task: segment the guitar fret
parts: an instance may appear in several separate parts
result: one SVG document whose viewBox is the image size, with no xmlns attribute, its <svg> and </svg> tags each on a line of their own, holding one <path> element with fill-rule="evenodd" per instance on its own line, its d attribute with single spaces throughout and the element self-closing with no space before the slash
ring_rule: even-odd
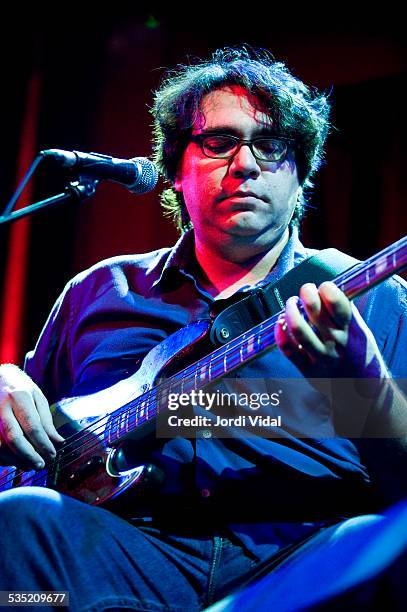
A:
<svg viewBox="0 0 407 612">
<path fill-rule="evenodd" d="M 124 433 L 128 432 L 127 431 L 126 413 L 122 413 L 120 416 L 119 425 L 118 436 L 124 429 Z"/>
<path fill-rule="evenodd" d="M 172 391 L 172 385 L 171 382 L 168 386 L 164 385 L 157 387 L 157 394 L 155 397 L 156 403 L 155 401 L 156 411 L 158 414 L 163 406 L 164 410 L 168 406 L 169 396 Z M 149 420 L 149 410 L 151 403 L 151 396 L 150 394 L 146 404 L 146 420 Z"/>
<path fill-rule="evenodd" d="M 225 349 L 225 354 L 223 360 L 223 373 L 227 374 L 227 363 L 228 349 Z"/>
<path fill-rule="evenodd" d="M 113 418 L 109 420 L 106 426 L 105 435 L 105 437 L 107 433 L 107 436 L 108 444 L 112 444 L 113 442 L 114 436 L 113 438 L 114 430 L 114 423 L 115 417 L 113 417 Z"/>
<path fill-rule="evenodd" d="M 387 268 L 388 263 L 386 257 L 382 257 L 384 258 L 380 258 L 375 264 L 375 271 L 376 275 L 379 275 L 384 272 Z"/>
<path fill-rule="evenodd" d="M 149 417 L 149 407 L 151 400 L 151 396 L 150 394 L 144 399 L 140 405 L 140 408 L 138 412 L 138 417 L 139 425 L 141 422 L 141 424 L 147 421 Z"/>
<path fill-rule="evenodd" d="M 149 394 L 149 395 L 146 400 L 144 410 L 145 408 L 145 416 L 144 420 L 147 421 L 153 416 L 157 414 L 158 410 L 158 403 L 155 395 Z"/>
<path fill-rule="evenodd" d="M 158 404 L 156 401 L 154 396 L 150 393 L 144 402 L 143 401 L 143 406 L 142 413 L 140 416 L 143 421 L 143 422 L 147 422 L 150 418 L 150 408 L 152 408 L 152 413 L 155 414 L 158 412 Z M 154 405 L 156 408 L 155 412 L 154 410 Z"/>
<path fill-rule="evenodd" d="M 259 352 L 261 347 L 261 339 L 263 331 L 263 324 L 261 324 L 260 327 L 259 332 L 257 336 L 257 352 Z"/>
<path fill-rule="evenodd" d="M 143 418 L 145 411 L 145 407 L 147 402 L 145 400 L 141 403 L 140 408 L 140 409 L 136 411 L 137 413 L 137 420 L 141 420 Z"/>
</svg>

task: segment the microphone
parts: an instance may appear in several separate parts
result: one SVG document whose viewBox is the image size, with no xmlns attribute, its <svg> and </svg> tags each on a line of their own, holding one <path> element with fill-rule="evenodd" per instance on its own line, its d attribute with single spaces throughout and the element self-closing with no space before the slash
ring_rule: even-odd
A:
<svg viewBox="0 0 407 612">
<path fill-rule="evenodd" d="M 50 149 L 39 152 L 43 157 L 52 159 L 64 167 L 77 171 L 80 176 L 85 177 L 102 180 L 111 180 L 120 183 L 132 192 L 136 194 L 144 194 L 154 189 L 158 179 L 158 174 L 155 164 L 148 159 L 143 157 L 136 157 L 129 160 L 121 159 L 97 153 L 87 153 L 76 151 L 67 151 L 56 149 Z"/>
</svg>

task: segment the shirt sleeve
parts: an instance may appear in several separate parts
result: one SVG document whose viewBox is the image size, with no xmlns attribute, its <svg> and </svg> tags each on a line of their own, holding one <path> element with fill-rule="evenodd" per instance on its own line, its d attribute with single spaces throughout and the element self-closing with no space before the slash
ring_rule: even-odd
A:
<svg viewBox="0 0 407 612">
<path fill-rule="evenodd" d="M 72 378 L 70 365 L 69 348 L 71 317 L 71 303 L 72 281 L 66 286 L 54 305 L 42 330 L 34 349 L 26 354 L 24 365 L 24 369 L 42 390 L 51 404 L 69 394 L 72 384 Z"/>
<path fill-rule="evenodd" d="M 382 283 L 355 301 L 362 315 L 372 332 L 387 365 L 394 378 L 401 379 L 407 379 L 407 285 L 402 278 L 395 276 Z"/>
</svg>

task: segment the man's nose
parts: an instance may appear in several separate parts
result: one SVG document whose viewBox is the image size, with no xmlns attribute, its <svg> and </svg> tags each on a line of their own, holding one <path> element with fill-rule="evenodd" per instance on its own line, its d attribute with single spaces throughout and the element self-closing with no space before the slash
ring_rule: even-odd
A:
<svg viewBox="0 0 407 612">
<path fill-rule="evenodd" d="M 250 148 L 247 144 L 241 144 L 241 145 L 232 158 L 229 168 L 229 171 L 234 178 L 241 178 L 246 177 L 255 178 L 260 175 L 261 171 L 259 165 Z"/>
</svg>

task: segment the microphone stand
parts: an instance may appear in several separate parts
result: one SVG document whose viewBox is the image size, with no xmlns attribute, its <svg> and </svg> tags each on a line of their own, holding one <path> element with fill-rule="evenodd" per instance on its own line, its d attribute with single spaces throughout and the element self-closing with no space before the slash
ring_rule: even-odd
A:
<svg viewBox="0 0 407 612">
<path fill-rule="evenodd" d="M 41 161 L 43 160 L 43 156 L 39 155 L 34 161 L 21 183 L 0 217 L 0 225 L 13 222 L 32 213 L 36 212 L 51 205 L 58 204 L 66 201 L 73 200 L 81 201 L 95 193 L 96 187 L 99 181 L 95 179 L 81 179 L 77 181 L 69 183 L 64 192 L 41 201 L 32 204 L 12 212 L 13 208 L 24 189 L 29 179 L 32 175 Z"/>
<path fill-rule="evenodd" d="M 53 204 L 58 204 L 73 199 L 80 201 L 94 194 L 98 180 L 87 180 L 87 179 L 80 182 L 70 183 L 64 192 L 41 201 L 34 203 L 16 211 L 0 216 L 0 225 L 10 223 Z"/>
</svg>

